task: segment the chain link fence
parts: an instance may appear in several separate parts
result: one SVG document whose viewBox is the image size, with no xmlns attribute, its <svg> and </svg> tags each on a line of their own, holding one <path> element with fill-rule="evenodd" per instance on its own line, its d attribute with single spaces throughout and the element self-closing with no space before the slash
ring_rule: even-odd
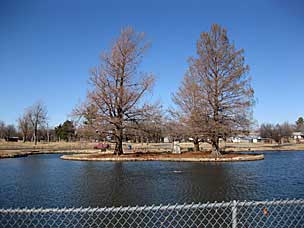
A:
<svg viewBox="0 0 304 228">
<path fill-rule="evenodd" d="M 170 228 L 176 227 L 180 228 L 205 227 L 230 227 L 234 228 L 241 227 L 304 227 L 304 200 L 279 200 L 275 201 L 246 201 L 244 202 L 236 201 L 217 203 L 172 205 L 124 207 L 98 208 L 73 208 L 51 209 L 0 209 L 0 227 L 155 227 Z"/>
</svg>

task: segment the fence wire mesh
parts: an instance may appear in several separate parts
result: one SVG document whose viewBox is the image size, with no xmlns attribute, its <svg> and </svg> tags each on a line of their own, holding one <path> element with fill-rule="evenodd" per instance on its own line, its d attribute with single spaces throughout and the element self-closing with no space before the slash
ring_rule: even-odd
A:
<svg viewBox="0 0 304 228">
<path fill-rule="evenodd" d="M 212 227 L 231 227 L 235 228 L 240 227 L 304 227 L 304 200 L 274 200 L 272 201 L 246 201 L 244 202 L 236 201 L 217 203 L 172 205 L 124 207 L 98 208 L 90 208 L 34 209 L 0 209 L 0 227 L 111 227 L 175 227 L 179 228 Z"/>
</svg>

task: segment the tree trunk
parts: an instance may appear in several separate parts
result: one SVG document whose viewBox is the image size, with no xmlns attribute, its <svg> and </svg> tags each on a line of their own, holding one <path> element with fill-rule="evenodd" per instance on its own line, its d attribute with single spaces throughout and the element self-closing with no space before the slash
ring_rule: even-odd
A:
<svg viewBox="0 0 304 228">
<path fill-rule="evenodd" d="M 199 140 L 194 139 L 196 140 L 193 141 L 194 145 L 194 151 L 200 151 L 199 144 Z"/>
<path fill-rule="evenodd" d="M 119 137 L 118 139 L 117 137 L 115 149 L 114 153 L 117 155 L 122 155 L 123 153 L 123 145 L 122 138 Z"/>
<path fill-rule="evenodd" d="M 34 140 L 36 146 L 37 144 L 37 130 L 35 128 L 34 133 Z"/>
<path fill-rule="evenodd" d="M 24 144 L 27 140 L 27 132 L 23 132 L 23 142 Z"/>
<path fill-rule="evenodd" d="M 221 156 L 219 145 L 219 138 L 216 138 L 216 139 L 212 141 L 212 149 L 211 156 L 213 157 L 217 157 Z"/>
<path fill-rule="evenodd" d="M 119 129 L 119 134 L 116 138 L 116 144 L 114 153 L 117 155 L 122 155 L 123 153 L 123 129 Z"/>
</svg>

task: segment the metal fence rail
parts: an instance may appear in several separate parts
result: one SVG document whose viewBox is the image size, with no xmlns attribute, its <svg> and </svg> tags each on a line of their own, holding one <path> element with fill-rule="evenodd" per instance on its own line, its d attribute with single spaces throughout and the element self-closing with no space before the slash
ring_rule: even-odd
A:
<svg viewBox="0 0 304 228">
<path fill-rule="evenodd" d="M 86 208 L 38 209 L 0 209 L 0 227 L 167 227 L 189 228 L 196 227 L 268 227 L 304 227 L 304 200 L 275 200 L 271 201 L 236 201 L 216 203 L 171 205 L 124 207 L 98 208 Z"/>
</svg>

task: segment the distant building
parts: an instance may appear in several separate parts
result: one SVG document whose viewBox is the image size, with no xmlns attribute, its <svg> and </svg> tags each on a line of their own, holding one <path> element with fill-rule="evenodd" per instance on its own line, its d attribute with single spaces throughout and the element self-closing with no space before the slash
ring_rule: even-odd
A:
<svg viewBox="0 0 304 228">
<path fill-rule="evenodd" d="M 164 143 L 169 143 L 170 141 L 169 137 L 164 137 L 164 141 L 163 139 Z"/>
<path fill-rule="evenodd" d="M 261 142 L 261 138 L 258 136 L 234 136 L 236 137 L 232 137 L 228 140 L 231 142 L 236 143 L 256 143 Z"/>
</svg>

